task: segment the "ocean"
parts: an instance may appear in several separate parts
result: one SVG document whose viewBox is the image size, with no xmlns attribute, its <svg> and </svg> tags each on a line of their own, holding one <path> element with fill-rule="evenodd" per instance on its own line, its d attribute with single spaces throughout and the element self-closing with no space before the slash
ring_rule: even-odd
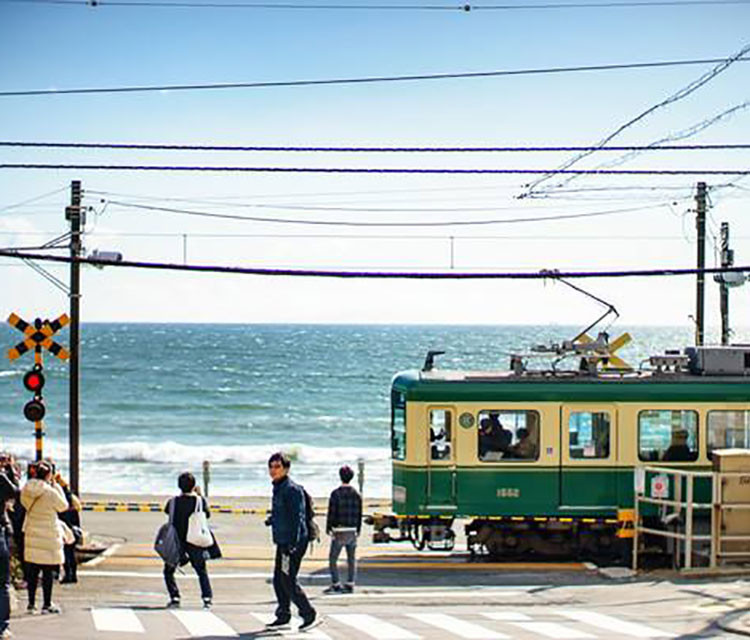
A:
<svg viewBox="0 0 750 640">
<path fill-rule="evenodd" d="M 530 345 L 572 338 L 578 329 L 564 326 L 421 326 L 135 324 L 83 324 L 81 334 L 81 491 L 105 493 L 170 493 L 176 490 L 176 476 L 183 470 L 192 470 L 199 479 L 203 460 L 211 462 L 211 494 L 216 495 L 268 495 L 266 460 L 273 451 L 282 450 L 292 455 L 292 473 L 314 496 L 326 495 L 337 483 L 337 468 L 346 462 L 356 469 L 358 459 L 364 459 L 365 496 L 390 497 L 389 430 L 389 384 L 395 372 L 421 367 L 428 349 L 445 350 L 437 365 L 445 369 L 507 369 L 510 351 L 526 351 Z M 27 460 L 34 456 L 33 424 L 24 419 L 22 409 L 31 394 L 22 387 L 23 374 L 33 365 L 33 353 L 14 361 L 0 360 L 0 446 Z M 46 353 L 44 395 L 46 407 L 44 451 L 67 473 L 67 366 Z M 612 339 L 627 329 L 635 340 L 617 354 L 636 367 L 648 355 L 692 344 L 691 328 L 628 327 L 611 329 Z M 21 334 L 5 324 L 0 331 L 0 344 L 4 352 L 20 340 Z M 59 341 L 66 345 L 69 331 L 61 331 Z"/>
</svg>

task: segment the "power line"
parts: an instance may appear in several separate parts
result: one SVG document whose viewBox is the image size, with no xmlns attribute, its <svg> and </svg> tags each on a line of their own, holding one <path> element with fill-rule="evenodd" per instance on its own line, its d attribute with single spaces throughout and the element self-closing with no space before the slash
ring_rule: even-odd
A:
<svg viewBox="0 0 750 640">
<path fill-rule="evenodd" d="M 21 207 L 29 204 L 38 202 L 40 200 L 48 198 L 61 192 L 67 190 L 67 187 L 63 187 L 58 189 L 39 195 L 23 201 L 8 205 L 0 206 L 0 212 L 4 212 L 12 209 Z"/>
<path fill-rule="evenodd" d="M 488 5 L 466 3 L 445 5 L 431 4 L 364 4 L 330 3 L 307 4 L 288 2 L 201 2 L 180 0 L 173 2 L 158 0 L 4 0 L 20 4 L 47 4 L 72 6 L 150 8 L 243 9 L 274 10 L 322 10 L 326 11 L 343 10 L 388 11 L 450 11 L 454 12 L 544 10 L 619 8 L 653 8 L 679 6 L 742 5 L 747 4 L 749 0 L 631 0 L 596 2 L 508 4 Z"/>
<path fill-rule="evenodd" d="M 613 139 L 626 130 L 656 111 L 686 98 L 725 71 L 735 62 L 750 52 L 750 44 L 746 44 L 737 52 L 720 62 L 713 68 L 666 98 L 648 108 L 618 127 L 598 142 L 595 147 L 600 148 L 604 147 Z M 524 195 L 534 191 L 539 185 L 549 180 L 556 175 L 563 169 L 568 169 L 596 151 L 590 150 L 579 153 L 561 165 L 558 171 L 553 171 L 548 175 L 540 177 L 531 183 Z M 563 186 L 575 178 L 569 178 L 556 186 Z"/>
<path fill-rule="evenodd" d="M 265 276 L 318 277 L 348 279 L 472 280 L 536 280 L 554 278 L 612 278 L 635 277 L 676 276 L 686 275 L 743 272 L 750 271 L 750 265 L 699 269 L 695 268 L 669 268 L 634 270 L 592 271 L 556 271 L 552 274 L 547 270 L 531 272 L 426 272 L 350 271 L 307 269 L 277 269 L 212 265 L 186 264 L 131 261 L 110 262 L 106 260 L 89 258 L 72 258 L 68 256 L 57 256 L 41 253 L 28 253 L 7 249 L 0 249 L 0 256 L 13 258 L 65 263 L 74 262 L 109 267 L 211 273 L 221 273 Z"/>
<path fill-rule="evenodd" d="M 59 170 L 132 171 L 194 172 L 277 173 L 372 174 L 503 175 L 531 175 L 552 173 L 578 175 L 658 175 L 682 176 L 705 175 L 743 175 L 750 174 L 750 169 L 575 169 L 543 169 L 521 168 L 484 169 L 478 168 L 410 168 L 356 167 L 291 167 L 269 166 L 217 166 L 195 165 L 114 165 L 92 164 L 30 163 L 1 163 L 0 169 Z"/>
<path fill-rule="evenodd" d="M 428 222 L 368 222 L 330 221 L 303 219 L 292 219 L 224 214 L 201 211 L 110 201 L 111 205 L 144 210 L 218 219 L 224 219 L 257 222 L 325 226 L 364 227 L 429 227 L 452 226 L 466 226 L 523 223 L 597 217 L 654 209 L 665 205 L 654 205 L 576 214 L 565 214 L 554 216 L 536 216 L 521 218 L 510 218 L 486 220 Z"/>
<path fill-rule="evenodd" d="M 583 65 L 567 67 L 555 67 L 477 72 L 467 72 L 386 76 L 308 80 L 253 82 L 187 84 L 181 85 L 154 85 L 113 87 L 0 91 L 0 97 L 88 94 L 181 91 L 216 90 L 338 85 L 463 79 L 511 76 L 558 74 L 564 73 L 658 68 L 695 65 L 716 64 L 726 62 L 726 58 L 709 58 L 667 61 L 595 65 Z M 736 61 L 749 61 L 750 57 L 740 57 Z"/>
<path fill-rule="evenodd" d="M 25 148 L 107 149 L 116 150 L 199 151 L 222 152 L 290 152 L 377 153 L 474 153 L 557 152 L 603 151 L 618 152 L 669 151 L 722 150 L 750 150 L 750 143 L 725 144 L 663 145 L 654 144 L 646 145 L 632 145 L 601 147 L 597 146 L 487 146 L 483 147 L 461 146 L 432 147 L 418 146 L 300 146 L 266 145 L 198 145 L 158 143 L 116 143 L 0 141 L 0 147 Z M 735 111 L 750 105 L 749 102 L 730 110 Z"/>
</svg>

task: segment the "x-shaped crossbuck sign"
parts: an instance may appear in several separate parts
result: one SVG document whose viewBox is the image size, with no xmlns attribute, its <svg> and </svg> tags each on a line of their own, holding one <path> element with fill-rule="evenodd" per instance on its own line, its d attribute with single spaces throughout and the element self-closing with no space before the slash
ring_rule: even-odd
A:
<svg viewBox="0 0 750 640">
<path fill-rule="evenodd" d="M 67 350 L 52 339 L 53 335 L 69 323 L 69 318 L 65 313 L 52 321 L 42 321 L 38 319 L 32 324 L 28 323 L 14 313 L 11 313 L 8 319 L 9 324 L 20 331 L 26 336 L 24 340 L 8 351 L 8 356 L 11 361 L 16 359 L 28 351 L 38 348 L 46 348 L 55 356 L 63 360 L 69 359 L 70 354 Z"/>
</svg>

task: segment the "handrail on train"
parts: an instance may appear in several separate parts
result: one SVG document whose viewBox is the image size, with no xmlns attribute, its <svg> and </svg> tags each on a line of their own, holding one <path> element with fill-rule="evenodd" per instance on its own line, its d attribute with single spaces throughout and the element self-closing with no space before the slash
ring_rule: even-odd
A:
<svg viewBox="0 0 750 640">
<path fill-rule="evenodd" d="M 750 542 L 750 535 L 722 535 L 723 511 L 729 509 L 750 509 L 750 502 L 738 502 L 724 503 L 722 488 L 726 478 L 749 478 L 750 472 L 691 471 L 683 469 L 646 465 L 636 465 L 634 472 L 634 498 L 633 570 L 638 570 L 640 535 L 647 534 L 675 540 L 674 553 L 675 562 L 683 556 L 683 569 L 688 570 L 693 569 L 693 554 L 696 542 L 710 542 L 709 569 L 716 569 L 724 559 L 739 558 L 750 559 L 750 549 L 741 551 L 724 551 L 724 542 Z M 685 514 L 684 531 L 655 529 L 641 524 L 641 513 L 643 503 L 661 506 L 661 518 L 664 523 L 679 522 L 684 509 Z M 694 482 L 697 477 L 711 479 L 712 489 L 712 503 L 694 502 Z M 710 511 L 710 534 L 695 534 L 694 517 L 696 511 Z M 650 472 L 660 478 L 657 485 L 659 494 L 667 495 L 647 496 L 649 487 L 654 493 L 654 486 L 648 487 L 646 481 Z M 683 501 L 683 477 L 685 481 L 685 497 Z"/>
</svg>

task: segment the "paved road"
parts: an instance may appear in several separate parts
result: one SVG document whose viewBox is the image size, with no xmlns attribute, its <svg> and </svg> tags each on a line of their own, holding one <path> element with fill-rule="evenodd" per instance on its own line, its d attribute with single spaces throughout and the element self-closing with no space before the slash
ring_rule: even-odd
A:
<svg viewBox="0 0 750 640">
<path fill-rule="evenodd" d="M 544 584 L 501 586 L 502 574 L 495 573 L 496 586 L 429 586 L 430 578 L 421 586 L 388 586 L 363 586 L 352 595 L 322 596 L 322 584 L 306 587 L 325 622 L 317 629 L 300 635 L 295 629 L 269 635 L 262 627 L 274 613 L 270 585 L 262 573 L 226 573 L 215 575 L 216 604 L 211 611 L 202 611 L 194 577 L 182 577 L 183 608 L 177 611 L 164 609 L 166 598 L 159 576 L 132 571 L 118 577 L 104 571 L 82 575 L 82 583 L 76 587 L 58 587 L 56 597 L 65 610 L 58 616 L 22 616 L 13 620 L 15 638 L 116 640 L 126 638 L 188 639 L 294 637 L 321 640 L 365 639 L 384 640 L 454 639 L 497 640 L 508 638 L 531 639 L 716 638 L 729 636 L 714 625 L 719 616 L 750 603 L 750 585 L 743 581 L 676 584 L 669 581 L 584 585 Z"/>
</svg>

